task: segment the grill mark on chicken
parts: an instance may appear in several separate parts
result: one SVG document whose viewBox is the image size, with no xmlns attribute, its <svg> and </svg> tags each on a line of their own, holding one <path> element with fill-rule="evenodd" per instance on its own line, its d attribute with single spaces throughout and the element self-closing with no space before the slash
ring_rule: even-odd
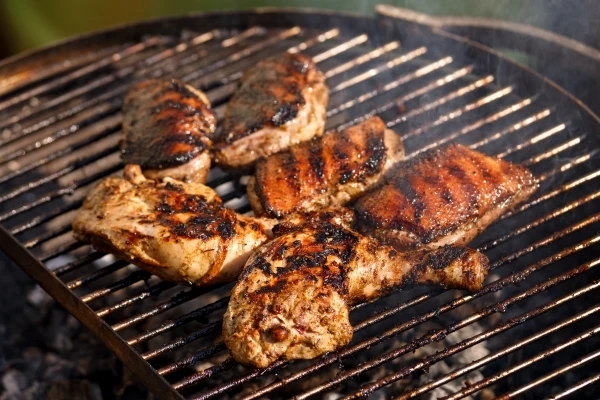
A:
<svg viewBox="0 0 600 400">
<path fill-rule="evenodd" d="M 297 226 L 259 248 L 247 263 L 243 273 L 233 290 L 223 324 L 225 342 L 234 358 L 243 364 L 264 368 L 279 359 L 299 359 L 312 358 L 346 344 L 352 339 L 352 328 L 349 322 L 349 305 L 376 298 L 394 290 L 420 284 L 475 290 L 479 289 L 487 273 L 488 259 L 479 252 L 460 246 L 448 246 L 429 252 L 417 251 L 401 253 L 386 245 L 329 221 L 319 222 L 308 219 L 305 225 Z M 272 256 L 280 253 L 283 247 L 287 255 L 276 260 Z"/>
<path fill-rule="evenodd" d="M 256 215 L 266 214 L 275 217 L 281 217 L 299 211 L 307 212 L 329 206 L 339 207 L 352 200 L 370 187 L 376 184 L 383 175 L 395 162 L 403 157 L 403 149 L 400 139 L 394 132 L 387 130 L 383 121 L 376 116 L 340 132 L 331 132 L 321 137 L 292 147 L 286 151 L 271 156 L 257 163 L 255 175 L 249 179 L 247 191 L 250 203 Z"/>
<path fill-rule="evenodd" d="M 145 168 L 165 168 L 184 164 L 209 146 L 216 126 L 216 117 L 209 107 L 206 100 L 201 98 L 182 82 L 172 81 L 149 80 L 134 86 L 125 99 L 123 110 L 125 116 L 123 125 L 125 137 L 122 146 L 122 157 L 125 163 L 137 164 Z"/>
<path fill-rule="evenodd" d="M 325 163 L 323 157 L 323 146 L 321 141 L 314 140 L 309 143 L 309 163 L 313 172 L 315 176 L 321 183 L 325 177 Z"/>
<path fill-rule="evenodd" d="M 204 182 L 210 167 L 210 157 L 207 150 L 212 144 L 217 121 L 215 114 L 210 109 L 210 104 L 204 93 L 176 80 L 162 80 L 152 79 L 139 83 L 132 87 L 126 96 L 123 107 L 123 131 L 124 137 L 121 143 L 122 158 L 125 163 L 136 164 L 141 166 L 146 177 L 153 179 L 168 177 L 185 181 Z"/>
<path fill-rule="evenodd" d="M 375 236 L 399 248 L 414 248 L 420 246 L 438 247 L 450 243 L 466 244 L 496 219 L 505 211 L 526 200 L 537 189 L 537 182 L 530 172 L 524 168 L 480 153 L 460 145 L 451 145 L 444 148 L 426 153 L 403 165 L 399 165 L 382 186 L 372 190 L 360 198 L 354 206 L 357 213 L 359 231 Z"/>
<path fill-rule="evenodd" d="M 215 158 L 220 165 L 231 168 L 245 168 L 258 159 L 288 148 L 292 145 L 309 140 L 323 132 L 328 94 L 324 76 L 309 57 L 301 54 L 284 53 L 261 61 L 246 71 L 242 77 L 240 86 L 228 103 L 223 122 L 223 127 L 215 145 Z"/>
<path fill-rule="evenodd" d="M 386 146 L 385 148 L 383 137 L 369 137 L 367 143 L 367 150 L 368 154 L 371 154 L 366 163 L 365 163 L 367 175 L 371 176 L 379 172 L 381 167 L 382 161 L 384 161 L 386 156 Z"/>
<path fill-rule="evenodd" d="M 282 169 L 281 173 L 285 178 L 285 180 L 290 190 L 297 190 L 301 185 L 298 174 L 298 170 L 296 161 L 295 157 L 293 153 L 284 153 L 282 160 Z"/>
<path fill-rule="evenodd" d="M 167 178 L 161 183 L 143 178 L 139 166 L 127 165 L 124 172 L 125 179 L 113 177 L 106 179 L 91 191 L 73 222 L 73 231 L 77 239 L 90 242 L 119 256 L 162 278 L 182 284 L 203 285 L 228 282 L 238 277 L 245 261 L 256 247 L 267 241 L 266 226 L 262 226 L 263 221 L 243 216 L 223 206 L 221 201 L 213 190 L 200 184 L 178 182 Z"/>
<path fill-rule="evenodd" d="M 227 109 L 223 125 L 223 134 L 219 140 L 229 143 L 249 135 L 266 126 L 280 126 L 295 118 L 299 110 L 306 102 L 302 92 L 304 88 L 308 83 L 308 71 L 315 66 L 309 58 L 301 54 L 284 53 L 280 56 L 261 61 L 253 68 L 245 72 L 241 86 L 231 99 Z"/>
<path fill-rule="evenodd" d="M 479 194 L 476 187 L 471 178 L 464 170 L 464 166 L 458 165 L 455 163 L 451 162 L 448 166 L 448 173 L 458 181 L 458 186 L 464 189 L 464 194 L 468 201 L 467 209 L 466 212 L 470 214 L 474 214 L 477 212 L 478 204 L 478 200 Z"/>
</svg>

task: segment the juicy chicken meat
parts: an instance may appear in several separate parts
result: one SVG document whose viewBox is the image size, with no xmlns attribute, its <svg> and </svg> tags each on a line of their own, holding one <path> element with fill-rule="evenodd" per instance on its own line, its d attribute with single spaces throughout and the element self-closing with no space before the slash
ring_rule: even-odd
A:
<svg viewBox="0 0 600 400">
<path fill-rule="evenodd" d="M 209 102 L 204 93 L 176 80 L 160 80 L 152 79 L 137 84 L 130 90 L 125 99 L 123 109 L 124 116 L 123 125 L 124 139 L 122 143 L 122 157 L 125 163 L 141 165 L 145 176 L 151 179 L 159 179 L 168 177 L 182 181 L 204 183 L 211 163 L 209 148 L 211 147 L 217 121 L 215 114 L 211 111 Z"/>
<path fill-rule="evenodd" d="M 242 364 L 265 368 L 280 359 L 310 359 L 349 343 L 353 333 L 349 320 L 349 306 L 358 302 L 376 298 L 394 289 L 421 284 L 476 290 L 480 288 L 487 273 L 488 261 L 483 254 L 462 246 L 447 246 L 429 252 L 419 251 L 400 253 L 375 239 L 366 237 L 334 223 L 318 222 L 300 227 L 293 227 L 260 248 L 251 256 L 233 290 L 223 323 L 224 340 L 233 357 Z"/>
<path fill-rule="evenodd" d="M 221 133 L 215 145 L 215 157 L 219 165 L 231 168 L 240 168 L 250 166 L 256 159 L 276 153 L 298 143 L 309 140 L 315 136 L 321 135 L 323 131 L 328 100 L 328 89 L 325 83 L 325 78 L 309 57 L 299 54 L 284 53 L 278 56 L 261 61 L 245 72 L 241 80 L 241 85 L 229 102 L 226 109 Z"/>
<path fill-rule="evenodd" d="M 382 186 L 369 192 L 359 199 L 355 205 L 360 231 L 378 238 L 399 249 L 414 248 L 423 246 L 433 248 L 449 244 L 466 244 L 509 209 L 529 198 L 538 187 L 537 181 L 527 169 L 475 151 L 460 145 L 452 145 L 439 150 L 429 152 L 399 167 L 395 174 Z"/>
<path fill-rule="evenodd" d="M 109 177 L 91 191 L 72 224 L 75 237 L 80 240 L 90 242 L 97 248 L 110 252 L 164 279 L 183 284 L 200 285 L 228 282 L 236 278 L 253 250 L 267 241 L 266 226 L 259 220 L 242 216 L 223 206 L 220 199 L 214 191 L 208 187 L 197 183 L 185 183 L 168 178 L 160 182 L 145 179 L 138 166 L 128 165 L 125 171 L 125 178 Z"/>
<path fill-rule="evenodd" d="M 255 174 L 249 180 L 247 189 L 249 201 L 255 214 L 281 217 L 300 210 L 305 212 L 324 208 L 344 205 L 375 184 L 392 165 L 403 157 L 404 151 L 400 137 L 391 130 L 387 130 L 383 121 L 376 116 L 340 132 L 333 132 L 292 147 L 284 151 L 257 162 Z"/>
</svg>

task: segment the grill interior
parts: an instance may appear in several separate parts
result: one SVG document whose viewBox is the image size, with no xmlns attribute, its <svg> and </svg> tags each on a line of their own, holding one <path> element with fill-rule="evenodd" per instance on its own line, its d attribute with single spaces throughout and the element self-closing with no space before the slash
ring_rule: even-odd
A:
<svg viewBox="0 0 600 400">
<path fill-rule="evenodd" d="M 351 398 L 371 395 L 375 398 L 467 398 L 485 394 L 538 398 L 551 394 L 556 398 L 590 394 L 599 378 L 598 269 L 600 159 L 598 155 L 598 120 L 584 106 L 541 77 L 472 42 L 444 32 L 412 27 L 385 17 L 373 19 L 321 14 L 268 13 L 206 17 L 200 16 L 137 26 L 115 34 L 122 39 L 94 48 L 89 37 L 81 41 L 90 49 L 68 62 L 55 62 L 34 74 L 16 73 L 15 65 L 34 64 L 36 55 L 3 65 L 4 75 L 13 75 L 0 89 L 0 223 L 11 236 L 1 235 L 0 247 L 33 275 L 57 299 L 94 331 L 161 397 L 220 398 Z M 355 307 L 351 316 L 356 335 L 349 346 L 315 360 L 278 364 L 266 371 L 247 370 L 230 359 L 218 334 L 230 286 L 191 289 L 163 281 L 72 238 L 70 223 L 87 192 L 102 178 L 120 171 L 119 145 L 122 97 L 132 83 L 151 77 L 177 77 L 205 91 L 220 117 L 244 69 L 267 56 L 288 50 L 308 53 L 325 73 L 331 93 L 326 128 L 338 130 L 376 113 L 403 138 L 408 157 L 452 141 L 529 167 L 541 181 L 540 189 L 529 202 L 506 214 L 471 244 L 489 256 L 492 267 L 485 289 L 475 294 L 419 288 Z M 244 178 L 213 169 L 208 179 L 229 207 L 249 214 Z M 79 302 L 63 293 L 54 280 L 58 279 L 98 316 L 91 316 Z M 37 267 L 24 248 L 49 269 L 54 276 L 36 275 Z M 119 335 L 135 352 L 126 352 L 118 342 Z M 101 319 L 113 329 L 102 331 Z"/>
</svg>

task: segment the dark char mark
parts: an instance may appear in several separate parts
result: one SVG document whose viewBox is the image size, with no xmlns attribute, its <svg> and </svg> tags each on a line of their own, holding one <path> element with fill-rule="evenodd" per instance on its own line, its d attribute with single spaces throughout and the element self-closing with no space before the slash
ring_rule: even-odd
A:
<svg viewBox="0 0 600 400">
<path fill-rule="evenodd" d="M 367 142 L 367 154 L 371 154 L 365 164 L 365 168 L 368 175 L 373 175 L 378 173 L 381 169 L 386 157 L 386 150 L 383 138 L 379 137 L 370 137 Z"/>
<path fill-rule="evenodd" d="M 231 239 L 235 234 L 235 226 L 237 219 L 235 212 L 212 202 L 208 202 L 203 196 L 182 193 L 182 187 L 167 182 L 159 197 L 160 201 L 155 208 L 157 222 L 161 225 L 167 227 L 174 236 L 205 240 L 218 236 L 226 240 Z M 194 215 L 184 223 L 179 220 L 178 214 L 190 214 Z"/>
<path fill-rule="evenodd" d="M 324 180 L 324 168 L 325 164 L 323 159 L 322 148 L 322 141 L 313 139 L 310 143 L 309 148 L 309 162 L 310 166 L 316 177 L 320 180 Z"/>
</svg>

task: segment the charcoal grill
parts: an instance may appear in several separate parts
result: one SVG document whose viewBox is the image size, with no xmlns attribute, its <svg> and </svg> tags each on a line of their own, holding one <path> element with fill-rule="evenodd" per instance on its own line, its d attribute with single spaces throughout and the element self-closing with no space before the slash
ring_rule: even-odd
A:
<svg viewBox="0 0 600 400">
<path fill-rule="evenodd" d="M 0 66 L 0 248 L 108 346 L 158 398 L 170 399 L 327 397 L 424 398 L 443 389 L 450 400 L 476 395 L 535 398 L 591 395 L 599 379 L 598 264 L 600 205 L 599 117 L 593 112 L 600 61 L 599 51 L 539 29 L 485 20 L 439 19 L 381 5 L 373 17 L 324 12 L 275 9 L 196 15 L 153 21 L 89 35 L 4 61 Z M 101 179 L 122 169 L 118 149 L 122 97 L 132 83 L 151 77 L 176 77 L 206 91 L 219 116 L 245 68 L 266 56 L 287 50 L 309 53 L 326 74 L 331 94 L 326 128 L 339 129 L 376 113 L 403 137 L 409 157 L 448 142 L 457 142 L 529 167 L 541 180 L 541 188 L 528 203 L 502 217 L 472 244 L 489 255 L 493 267 L 487 285 L 477 294 L 417 288 L 354 307 L 351 317 L 356 333 L 351 345 L 315 360 L 277 364 L 265 371 L 242 368 L 229 358 L 218 333 L 230 286 L 191 289 L 167 283 L 72 238 L 70 223 L 87 192 Z M 245 178 L 214 169 L 208 178 L 229 206 L 243 213 L 251 212 L 244 194 Z M 540 59 L 537 72 L 480 43 L 495 37 L 503 47 Z M 561 67 L 580 82 L 566 90 L 551 79 Z M 488 349 L 484 355 L 471 351 L 482 344 Z M 475 370 L 481 373 L 476 381 L 469 380 Z M 447 369 L 430 372 L 442 362 Z"/>
</svg>

